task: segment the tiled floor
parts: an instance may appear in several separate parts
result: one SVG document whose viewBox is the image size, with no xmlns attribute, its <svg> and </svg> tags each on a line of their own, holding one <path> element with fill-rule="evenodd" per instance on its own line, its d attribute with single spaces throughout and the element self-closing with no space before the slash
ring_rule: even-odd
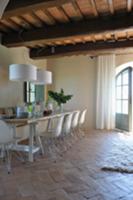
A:
<svg viewBox="0 0 133 200">
<path fill-rule="evenodd" d="M 19 162 L 13 166 L 13 170 L 12 174 L 8 175 L 5 170 L 1 165 L 0 170 L 0 200 L 89 200 L 133 200 L 133 174 L 124 174 L 113 172 L 105 172 L 100 170 L 99 163 L 107 156 L 106 151 L 110 148 L 112 148 L 114 143 L 118 143 L 122 142 L 117 133 L 110 133 L 93 131 L 80 141 L 76 142 L 73 146 L 63 157 L 63 158 L 54 162 L 50 159 L 44 158 L 37 159 L 35 163 L 31 164 L 23 164 Z"/>
</svg>

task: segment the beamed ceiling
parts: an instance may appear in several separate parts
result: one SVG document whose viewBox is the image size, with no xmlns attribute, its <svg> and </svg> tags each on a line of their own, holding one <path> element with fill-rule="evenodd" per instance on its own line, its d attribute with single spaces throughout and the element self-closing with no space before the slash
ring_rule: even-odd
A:
<svg viewBox="0 0 133 200">
<path fill-rule="evenodd" d="M 17 47 L 24 46 L 29 48 L 30 57 L 34 59 L 60 56 L 65 55 L 72 55 L 83 54 L 96 55 L 103 52 L 104 54 L 114 52 L 118 53 L 123 52 L 133 52 L 133 0 L 22 0 L 24 1 L 16 0 L 10 0 L 10 1 L 0 22 L 0 31 L 2 35 L 2 44 L 8 47 Z"/>
</svg>

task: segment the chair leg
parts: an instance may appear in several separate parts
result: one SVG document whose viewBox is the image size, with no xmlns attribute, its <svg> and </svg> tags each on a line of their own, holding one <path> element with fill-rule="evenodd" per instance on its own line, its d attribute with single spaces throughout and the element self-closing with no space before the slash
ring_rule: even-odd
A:
<svg viewBox="0 0 133 200">
<path fill-rule="evenodd" d="M 60 138 L 59 137 L 55 137 L 54 139 L 53 137 L 53 144 L 54 150 L 57 154 L 61 152 L 60 151 L 58 147 L 59 147 L 59 142 Z"/>
<path fill-rule="evenodd" d="M 71 142 L 72 140 L 71 145 L 73 145 L 77 139 L 76 134 L 76 133 L 75 129 L 72 129 L 71 134 Z"/>
<path fill-rule="evenodd" d="M 4 162 L 5 158 L 5 149 L 4 145 L 1 145 L 0 158 L 4 159 L 3 160 Z"/>
<path fill-rule="evenodd" d="M 85 135 L 85 134 L 82 128 L 80 126 L 79 129 L 80 137 L 84 137 Z"/>
<path fill-rule="evenodd" d="M 42 137 L 43 144 L 44 148 L 43 146 L 44 152 L 44 153 L 47 157 L 49 153 L 49 143 L 48 138 Z"/>
<path fill-rule="evenodd" d="M 44 138 L 44 146 L 45 152 L 47 156 L 50 156 L 52 152 L 52 143 L 51 138 Z"/>
<path fill-rule="evenodd" d="M 55 152 L 53 150 L 54 144 L 53 146 L 54 143 L 52 138 L 46 138 L 45 141 L 46 142 L 45 145 L 46 143 L 45 148 L 47 152 L 47 156 L 51 157 L 49 158 L 54 158 L 54 154 Z"/>
<path fill-rule="evenodd" d="M 64 143 L 64 137 L 63 136 L 59 136 L 59 137 L 55 139 L 55 151 L 56 151 L 58 156 L 60 157 L 58 158 L 62 157 L 63 152 L 65 152 L 66 151 Z"/>
<path fill-rule="evenodd" d="M 67 134 L 65 144 L 66 142 L 66 146 L 67 150 L 71 148 L 72 144 L 71 146 L 70 139 L 70 134 L 71 133 Z"/>
<path fill-rule="evenodd" d="M 81 139 L 82 137 L 81 136 L 81 132 L 79 127 L 78 127 L 76 132 L 77 132 L 76 136 L 77 134 L 77 140 Z"/>
<path fill-rule="evenodd" d="M 52 153 L 52 142 L 51 138 L 48 138 L 48 151 L 51 156 Z"/>
<path fill-rule="evenodd" d="M 38 145 L 39 146 L 40 146 L 41 151 L 42 155 L 46 154 L 44 153 L 44 149 L 42 143 L 40 136 L 36 136 L 36 141 Z"/>
<path fill-rule="evenodd" d="M 6 165 L 8 173 L 9 175 L 11 172 L 11 152 L 8 146 L 6 146 L 5 149 L 6 161 Z"/>
<path fill-rule="evenodd" d="M 26 154 L 25 156 L 22 152 L 18 151 L 13 151 L 13 154 L 17 160 L 22 161 L 20 162 L 25 163 L 27 159 Z"/>
<path fill-rule="evenodd" d="M 52 158 L 56 161 L 57 156 L 59 153 L 59 149 L 58 149 L 56 144 L 58 143 L 58 136 L 57 138 L 55 137 L 56 138 L 51 138 L 51 148 Z"/>
</svg>

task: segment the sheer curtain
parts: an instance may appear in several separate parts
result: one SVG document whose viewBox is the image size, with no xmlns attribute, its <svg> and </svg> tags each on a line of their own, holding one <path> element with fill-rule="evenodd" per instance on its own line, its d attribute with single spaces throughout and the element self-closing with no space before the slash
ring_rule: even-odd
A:
<svg viewBox="0 0 133 200">
<path fill-rule="evenodd" d="M 115 55 L 106 55 L 102 56 L 98 56 L 97 71 L 97 90 L 96 109 L 96 128 L 99 129 L 113 129 L 115 126 Z"/>
<path fill-rule="evenodd" d="M 9 1 L 10 0 L 0 0 L 0 18 L 1 18 L 7 5 Z"/>
</svg>

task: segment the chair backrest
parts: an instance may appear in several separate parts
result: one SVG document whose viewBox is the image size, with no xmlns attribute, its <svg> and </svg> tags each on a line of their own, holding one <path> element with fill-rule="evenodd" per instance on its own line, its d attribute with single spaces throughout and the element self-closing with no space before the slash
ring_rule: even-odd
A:
<svg viewBox="0 0 133 200">
<path fill-rule="evenodd" d="M 70 114 L 66 114 L 64 118 L 63 129 L 63 134 L 67 135 L 68 134 L 71 132 L 71 125 L 72 121 L 73 113 L 68 113 Z"/>
<path fill-rule="evenodd" d="M 61 136 L 62 130 L 62 128 L 64 119 L 64 115 L 59 116 L 57 118 L 57 122 L 56 127 L 54 133 L 54 134 L 57 138 L 60 134 Z"/>
<path fill-rule="evenodd" d="M 86 109 L 82 111 L 81 112 L 79 119 L 79 125 L 80 125 L 84 124 L 86 115 L 87 109 Z"/>
<path fill-rule="evenodd" d="M 73 129 L 77 127 L 78 126 L 78 122 L 80 113 L 80 111 L 76 111 L 73 113 L 73 117 L 71 126 Z"/>
<path fill-rule="evenodd" d="M 13 133 L 8 126 L 4 121 L 0 120 L 0 144 L 7 144 L 13 142 Z"/>
</svg>

